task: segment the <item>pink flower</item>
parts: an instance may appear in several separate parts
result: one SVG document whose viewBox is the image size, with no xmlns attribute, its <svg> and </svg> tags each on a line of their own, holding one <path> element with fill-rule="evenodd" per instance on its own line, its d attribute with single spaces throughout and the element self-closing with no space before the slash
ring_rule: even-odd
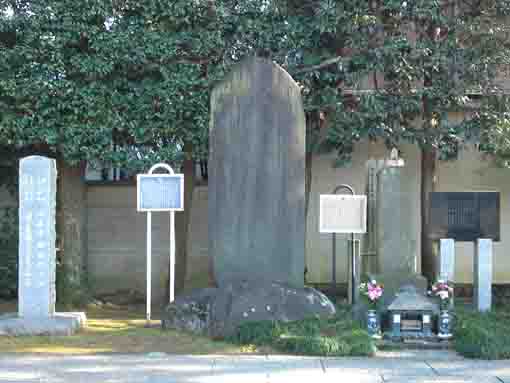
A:
<svg viewBox="0 0 510 383">
<path fill-rule="evenodd" d="M 378 299 L 382 296 L 382 289 L 378 286 L 376 287 L 368 290 L 368 296 L 370 300 L 374 301 Z"/>
</svg>

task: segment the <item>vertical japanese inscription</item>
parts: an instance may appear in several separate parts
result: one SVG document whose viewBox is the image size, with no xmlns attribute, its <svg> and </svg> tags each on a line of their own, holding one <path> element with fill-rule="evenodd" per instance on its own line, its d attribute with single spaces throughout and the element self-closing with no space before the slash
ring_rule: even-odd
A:
<svg viewBox="0 0 510 383">
<path fill-rule="evenodd" d="M 55 221 L 56 193 L 56 167 L 55 160 L 38 156 L 33 156 L 22 159 L 20 163 L 19 212 L 19 293 L 19 315 L 23 317 L 47 317 L 54 314 L 55 302 Z"/>
</svg>

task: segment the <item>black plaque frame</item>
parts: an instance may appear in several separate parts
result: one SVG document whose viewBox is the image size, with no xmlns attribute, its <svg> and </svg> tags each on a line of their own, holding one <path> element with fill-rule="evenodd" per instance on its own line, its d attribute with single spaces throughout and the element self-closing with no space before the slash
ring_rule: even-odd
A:
<svg viewBox="0 0 510 383">
<path fill-rule="evenodd" d="M 500 192 L 432 192 L 430 195 L 430 225 L 429 229 L 430 237 L 434 239 L 449 238 L 459 241 L 471 242 L 483 237 L 495 241 L 500 241 Z"/>
</svg>

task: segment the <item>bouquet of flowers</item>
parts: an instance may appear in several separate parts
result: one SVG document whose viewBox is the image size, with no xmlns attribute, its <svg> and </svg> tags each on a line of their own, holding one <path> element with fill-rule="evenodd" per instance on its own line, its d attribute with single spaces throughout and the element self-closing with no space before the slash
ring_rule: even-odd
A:
<svg viewBox="0 0 510 383">
<path fill-rule="evenodd" d="M 381 297 L 383 293 L 384 289 L 382 284 L 378 284 L 376 280 L 373 279 L 365 283 L 361 283 L 359 287 L 360 294 L 366 299 L 369 305 L 375 307 L 378 301 Z"/>
<path fill-rule="evenodd" d="M 437 282 L 432 285 L 432 293 L 440 298 L 441 307 L 446 309 L 449 305 L 450 300 L 453 295 L 453 288 L 451 283 L 447 281 L 443 280 L 438 280 Z"/>
</svg>

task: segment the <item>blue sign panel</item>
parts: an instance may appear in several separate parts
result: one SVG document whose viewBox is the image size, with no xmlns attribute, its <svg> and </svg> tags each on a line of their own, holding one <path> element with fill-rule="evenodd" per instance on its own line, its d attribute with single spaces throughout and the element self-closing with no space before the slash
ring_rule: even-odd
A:
<svg viewBox="0 0 510 383">
<path fill-rule="evenodd" d="M 137 191 L 138 197 L 138 202 L 137 211 L 181 211 L 184 207 L 183 199 L 184 179 L 182 174 L 176 174 L 172 175 L 164 174 L 154 174 L 150 175 L 138 175 Z"/>
</svg>

